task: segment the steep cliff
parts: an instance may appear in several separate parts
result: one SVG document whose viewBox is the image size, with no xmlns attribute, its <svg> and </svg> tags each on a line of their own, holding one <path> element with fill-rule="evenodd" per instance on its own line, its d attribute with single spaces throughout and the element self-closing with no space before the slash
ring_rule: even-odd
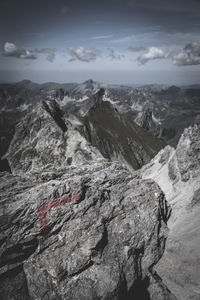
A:
<svg viewBox="0 0 200 300">
<path fill-rule="evenodd" d="M 165 143 L 152 135 L 147 131 L 139 126 L 129 118 L 119 113 L 117 109 L 108 101 L 99 101 L 88 112 L 82 120 L 85 125 L 83 134 L 84 133 L 88 141 L 100 151 L 105 158 L 112 160 L 117 160 L 125 163 L 129 170 L 135 170 L 141 167 L 157 154 L 159 150 L 165 146 Z"/>
<path fill-rule="evenodd" d="M 195 125 L 184 130 L 176 149 L 168 146 L 163 150 L 147 165 L 140 171 L 142 178 L 150 178 L 154 180 L 160 185 L 172 207 L 172 215 L 169 222 L 170 232 L 165 253 L 162 259 L 159 263 L 157 269 L 166 284 L 180 300 L 186 300 L 191 299 L 195 300 L 199 299 L 200 293 L 200 270 L 199 266 L 200 258 L 200 221 L 199 217 L 200 213 L 200 126 L 197 119 Z"/>
</svg>

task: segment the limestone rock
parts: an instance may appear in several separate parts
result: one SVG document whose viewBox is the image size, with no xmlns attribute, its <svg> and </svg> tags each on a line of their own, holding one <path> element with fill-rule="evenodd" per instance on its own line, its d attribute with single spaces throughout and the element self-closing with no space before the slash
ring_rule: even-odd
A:
<svg viewBox="0 0 200 300">
<path fill-rule="evenodd" d="M 160 280 L 154 274 L 153 267 L 159 260 L 163 254 L 168 233 L 167 221 L 171 210 L 161 189 L 151 180 L 140 180 L 135 172 L 133 176 L 124 166 L 115 162 L 108 162 L 97 149 L 91 146 L 80 132 L 81 120 L 73 116 L 62 112 L 56 102 L 51 100 L 38 105 L 28 113 L 18 125 L 6 156 L 13 174 L 0 171 L 0 299 L 27 300 L 31 299 L 54 300 L 96 300 L 105 299 L 122 300 L 141 299 L 161 300 L 172 299 L 169 291 Z"/>
<path fill-rule="evenodd" d="M 9 147 L 6 157 L 13 173 L 17 174 L 27 172 L 32 172 L 35 170 L 58 168 L 70 165 L 79 165 L 86 161 L 90 161 L 94 159 L 99 160 L 103 158 L 96 148 L 90 146 L 85 139 L 76 128 L 76 124 L 79 123 L 78 119 L 69 117 L 65 119 L 64 113 L 60 109 L 58 105 L 55 101 L 44 101 L 33 108 L 16 127 L 15 134 Z"/>
<path fill-rule="evenodd" d="M 72 166 L 55 172 L 45 172 L 35 173 L 25 177 L 1 172 L 0 188 L 1 200 L 1 208 L 0 212 L 1 228 L 0 238 L 1 244 L 0 252 L 1 266 L 0 273 L 1 278 L 0 291 L 1 299 L 54 299 L 128 299 L 148 292 L 144 287 L 144 281 L 148 279 L 152 268 L 158 261 L 163 253 L 168 230 L 166 223 L 170 213 L 170 209 L 160 188 L 152 181 L 139 180 L 130 175 L 128 171 L 117 164 L 105 162 L 98 163 L 88 163 L 77 168 Z"/>
<path fill-rule="evenodd" d="M 154 180 L 160 185 L 172 207 L 172 214 L 169 221 L 170 234 L 167 240 L 166 249 L 163 257 L 156 267 L 156 269 L 164 282 L 179 300 L 198 300 L 200 296 L 200 284 L 199 280 L 200 276 L 200 221 L 199 217 L 200 213 L 199 197 L 200 177 L 200 124 L 197 122 L 194 126 L 186 129 L 182 135 L 176 149 L 168 146 L 163 150 L 148 164 L 140 170 L 141 177 L 146 179 L 150 178 Z"/>
</svg>

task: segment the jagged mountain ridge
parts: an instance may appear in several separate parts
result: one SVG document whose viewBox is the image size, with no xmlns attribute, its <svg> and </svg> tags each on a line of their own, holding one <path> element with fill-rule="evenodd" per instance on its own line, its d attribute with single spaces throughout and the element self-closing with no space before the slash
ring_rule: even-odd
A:
<svg viewBox="0 0 200 300">
<path fill-rule="evenodd" d="M 55 101 L 50 100 L 36 105 L 17 126 L 15 134 L 6 156 L 10 164 L 12 174 L 5 172 L 0 172 L 0 218 L 1 222 L 0 241 L 0 296 L 2 300 L 12 299 L 28 300 L 37 297 L 45 300 L 54 299 L 103 299 L 120 300 L 133 298 L 156 300 L 176 300 L 155 272 L 153 268 L 163 253 L 168 232 L 167 223 L 171 210 L 160 188 L 151 180 L 140 180 L 136 174 L 132 176 L 128 170 L 118 163 L 108 162 L 97 149 L 91 146 L 79 132 L 79 127 L 84 126 L 77 117 L 64 113 Z"/>
<path fill-rule="evenodd" d="M 49 83 L 41 84 L 34 83 L 29 80 L 24 80 L 14 84 L 0 84 L 0 158 L 6 153 L 10 142 L 14 134 L 15 126 L 27 113 L 35 104 L 49 98 L 49 97 L 62 99 L 65 94 L 76 86 L 76 84 L 65 84 Z"/>
<path fill-rule="evenodd" d="M 105 91 L 103 100 L 111 102 L 121 113 L 129 115 L 135 120 L 138 125 L 143 127 L 151 132 L 156 136 L 161 138 L 171 145 L 176 145 L 183 130 L 194 123 L 195 118 L 200 114 L 200 95 L 198 87 L 173 87 L 154 85 L 146 86 L 135 88 L 129 86 L 111 85 L 96 82 L 91 79 L 82 84 L 60 84 L 54 83 L 36 84 L 26 80 L 15 84 L 0 84 L 0 118 L 6 120 L 1 127 L 0 134 L 1 141 L 0 148 L 1 157 L 6 151 L 14 131 L 14 127 L 19 120 L 25 115 L 32 105 L 44 100 L 56 100 L 64 110 L 80 116 L 85 115 L 95 102 L 95 95 L 102 87 Z"/>
<path fill-rule="evenodd" d="M 16 127 L 15 133 L 5 157 L 8 161 L 12 171 L 16 173 L 31 171 L 35 169 L 52 167 L 52 165 L 60 167 L 61 165 L 80 164 L 87 156 L 87 160 L 93 159 L 97 149 L 103 154 L 98 159 L 106 158 L 110 160 L 117 160 L 123 162 L 131 170 L 137 169 L 150 160 L 164 145 L 160 140 L 154 137 L 125 117 L 120 115 L 114 107 L 108 102 L 102 101 L 102 93 L 99 92 L 96 96 L 96 103 L 84 118 L 79 118 L 73 115 L 65 113 L 54 100 L 50 100 L 39 103 L 32 109 Z M 93 147 L 93 152 L 89 151 L 92 149 L 85 141 L 85 137 Z M 53 152 L 51 145 L 55 147 Z M 67 152 L 68 147 L 71 150 Z M 56 160 L 59 156 L 59 161 Z"/>
<path fill-rule="evenodd" d="M 16 174 L 27 172 L 33 172 L 40 169 L 48 169 L 75 164 L 79 165 L 86 160 L 88 161 L 94 159 L 94 155 L 98 159 L 104 159 L 94 147 L 90 147 L 89 145 L 76 128 L 77 125 L 81 125 L 80 121 L 74 116 L 67 117 L 55 101 L 51 101 L 44 101 L 36 105 L 24 118 L 16 127 L 15 133 L 5 157 L 8 161 L 12 171 Z"/>
</svg>

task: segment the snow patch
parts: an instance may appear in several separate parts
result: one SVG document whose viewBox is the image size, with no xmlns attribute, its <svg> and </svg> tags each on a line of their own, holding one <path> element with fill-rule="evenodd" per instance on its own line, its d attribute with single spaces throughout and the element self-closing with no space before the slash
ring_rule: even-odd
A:
<svg viewBox="0 0 200 300">
<path fill-rule="evenodd" d="M 66 105 L 67 103 L 76 101 L 76 99 L 74 98 L 68 97 L 70 96 L 65 96 L 61 102 L 61 100 L 57 100 L 58 103 L 61 107 Z"/>
<path fill-rule="evenodd" d="M 154 122 L 155 123 L 160 125 L 161 123 L 161 119 L 160 118 L 156 118 L 152 112 L 152 119 Z"/>
<path fill-rule="evenodd" d="M 77 102 L 82 102 L 88 99 L 88 98 L 89 97 L 85 96 L 81 98 L 76 101 Z"/>
<path fill-rule="evenodd" d="M 132 104 L 131 109 L 133 110 L 140 111 L 140 113 L 143 109 L 142 105 L 137 102 L 136 102 Z"/>
<path fill-rule="evenodd" d="M 115 105 L 120 102 L 118 101 L 114 101 L 111 99 L 110 98 L 107 93 L 106 91 L 105 94 L 104 94 L 102 99 L 103 101 L 107 101 L 114 105 Z"/>
</svg>

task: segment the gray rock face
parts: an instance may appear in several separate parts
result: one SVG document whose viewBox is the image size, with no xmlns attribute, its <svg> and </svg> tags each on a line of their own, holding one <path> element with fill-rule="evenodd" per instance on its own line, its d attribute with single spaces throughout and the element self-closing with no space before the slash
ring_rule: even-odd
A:
<svg viewBox="0 0 200 300">
<path fill-rule="evenodd" d="M 1 299 L 113 299 L 128 299 L 132 297 L 139 299 L 150 293 L 144 283 L 149 280 L 152 267 L 156 264 L 163 253 L 168 230 L 166 224 L 170 211 L 164 196 L 158 186 L 153 181 L 142 181 L 132 177 L 128 171 L 118 164 L 102 162 L 83 165 L 78 168 L 72 166 L 55 172 L 42 172 L 26 177 L 2 173 L 0 182 L 1 206 L 1 231 L 0 236 L 1 246 L 0 251 L 1 270 L 0 293 Z"/>
<path fill-rule="evenodd" d="M 78 129 L 83 125 L 76 117 L 62 113 L 56 102 L 47 101 L 42 104 L 37 105 L 19 124 L 6 156 L 9 162 L 12 174 L 0 171 L 0 299 L 24 300 L 35 299 L 54 300 L 61 299 L 65 300 L 136 299 L 169 300 L 174 298 L 153 271 L 153 267 L 159 260 L 163 253 L 168 232 L 167 223 L 170 213 L 170 209 L 160 188 L 153 181 L 138 179 L 137 175 L 132 175 L 120 164 L 106 161 L 97 149 L 91 146 L 80 133 Z"/>
<path fill-rule="evenodd" d="M 115 161 L 118 160 L 125 164 L 132 171 L 139 168 L 150 160 L 165 144 L 160 140 L 154 137 L 149 133 L 135 124 L 135 123 L 123 116 L 121 116 L 109 102 L 102 102 L 101 97 L 104 90 L 100 90 L 96 95 L 96 104 L 84 118 L 78 118 L 62 111 L 55 100 L 44 101 L 35 106 L 16 127 L 15 134 L 5 157 L 8 161 L 13 173 L 31 172 L 35 169 L 43 168 L 50 169 L 53 167 L 61 167 L 71 165 L 79 165 L 86 161 L 107 159 Z"/>
<path fill-rule="evenodd" d="M 192 127 L 187 128 L 182 135 L 180 140 L 177 146 L 176 153 L 177 160 L 179 169 L 181 174 L 182 181 L 186 181 L 194 177 L 195 177 L 199 176 L 200 162 L 200 125 L 194 124 L 194 126 Z"/>
<path fill-rule="evenodd" d="M 71 165 L 79 165 L 86 161 L 90 161 L 94 159 L 98 160 L 103 158 L 96 148 L 89 145 L 76 128 L 77 125 L 81 125 L 78 119 L 72 116 L 66 117 L 55 101 L 46 101 L 40 103 L 30 112 L 26 116 L 16 127 L 15 134 L 7 152 L 6 157 L 13 173 L 22 174 L 25 172 L 32 172 L 35 170 L 40 170 L 44 169 L 49 170 L 53 168 L 57 168 Z"/>
<path fill-rule="evenodd" d="M 136 123 L 143 128 L 150 131 L 154 133 L 155 136 L 159 136 L 159 132 L 161 131 L 160 127 L 160 123 L 158 121 L 154 120 L 155 118 L 153 115 L 153 107 L 149 107 L 149 105 L 146 106 L 148 107 L 144 107 L 142 112 L 139 114 L 138 115 L 135 120 Z"/>
<path fill-rule="evenodd" d="M 163 150 L 147 165 L 140 171 L 142 178 L 150 178 L 154 180 L 160 185 L 172 207 L 172 214 L 168 223 L 170 230 L 166 245 L 166 249 L 164 255 L 156 267 L 158 273 L 166 284 L 179 300 L 199 300 L 200 294 L 200 270 L 199 266 L 200 262 L 200 221 L 199 217 L 200 213 L 200 194 L 199 190 L 200 184 L 200 123 L 186 129 L 181 137 L 176 149 L 168 146 Z"/>
<path fill-rule="evenodd" d="M 193 206 L 198 204 L 199 206 L 200 202 L 200 188 L 196 190 L 195 190 L 191 203 L 192 207 Z"/>
<path fill-rule="evenodd" d="M 34 83 L 28 80 L 24 80 L 18 83 L 10 84 L 0 84 L 0 157 L 2 157 L 6 152 L 14 134 L 14 129 L 16 125 L 27 113 L 30 110 L 39 102 L 41 102 L 46 99 L 58 99 L 58 101 L 62 102 L 64 96 L 71 90 L 75 88 L 76 84 L 61 84 L 50 82 L 52 83 L 38 84 Z"/>
</svg>

